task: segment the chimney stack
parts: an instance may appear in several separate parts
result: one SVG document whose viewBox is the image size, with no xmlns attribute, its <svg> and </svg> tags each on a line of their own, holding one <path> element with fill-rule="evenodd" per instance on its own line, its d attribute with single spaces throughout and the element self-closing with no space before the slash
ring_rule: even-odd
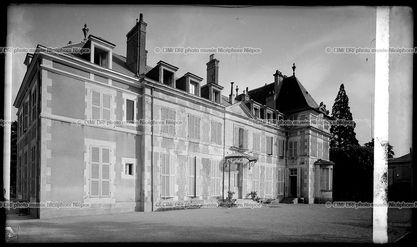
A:
<svg viewBox="0 0 417 247">
<path fill-rule="evenodd" d="M 277 94 L 279 93 L 281 85 L 282 85 L 282 80 L 283 82 L 284 77 L 280 71 L 278 70 L 277 69 L 274 75 L 273 73 L 274 79 L 274 93 L 273 91 L 274 97 L 274 109 L 278 108 L 277 107 L 277 99 L 278 95 Z"/>
<path fill-rule="evenodd" d="M 218 66 L 219 62 L 220 61 L 215 58 L 214 59 L 214 54 L 211 54 L 209 60 L 210 61 L 206 64 L 207 66 L 207 84 L 214 83 L 214 84 L 218 84 L 218 72 L 219 68 Z"/>
<path fill-rule="evenodd" d="M 233 86 L 234 82 L 230 82 L 231 86 L 231 92 L 229 96 L 229 100 L 230 104 L 233 104 Z"/>
<path fill-rule="evenodd" d="M 136 19 L 136 25 L 130 30 L 126 36 L 127 38 L 126 61 L 126 63 L 130 70 L 134 72 L 138 76 L 145 73 L 147 59 L 146 42 L 146 30 L 147 24 L 143 20 L 143 15 L 144 14 L 140 13 L 139 19 L 140 20 Z"/>
</svg>

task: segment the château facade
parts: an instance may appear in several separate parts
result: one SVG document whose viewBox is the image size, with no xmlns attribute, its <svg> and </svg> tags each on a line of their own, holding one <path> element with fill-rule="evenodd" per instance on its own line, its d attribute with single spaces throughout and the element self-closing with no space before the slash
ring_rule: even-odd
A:
<svg viewBox="0 0 417 247">
<path fill-rule="evenodd" d="M 36 207 L 30 208 L 30 216 L 43 218 L 70 215 L 80 215 L 136 211 L 155 211 L 162 201 L 186 201 L 195 198 L 208 201 L 226 197 L 228 191 L 235 192 L 235 198 L 244 198 L 254 190 L 260 198 L 280 199 L 287 198 L 303 198 L 305 203 L 313 203 L 332 199 L 332 175 L 333 163 L 329 161 L 330 118 L 322 105 L 318 105 L 296 77 L 294 64 L 292 76 L 286 76 L 276 70 L 272 81 L 257 89 L 240 91 L 231 83 L 230 94 L 226 97 L 219 75 L 219 61 L 211 54 L 208 60 L 206 80 L 190 72 L 179 76 L 177 67 L 163 60 L 152 66 L 147 65 L 146 34 L 147 25 L 141 16 L 126 37 L 126 57 L 113 52 L 115 44 L 88 33 L 88 27 L 84 27 L 84 41 L 66 45 L 65 49 L 83 49 L 91 51 L 65 53 L 40 45 L 35 53 L 26 55 L 27 70 L 13 105 L 18 109 L 18 135 L 17 200 L 36 203 L 49 202 L 78 202 L 90 205 L 84 208 L 70 208 Z M 301 120 L 304 124 L 286 125 L 280 120 Z M 248 162 L 244 157 L 254 157 L 255 162 Z"/>
</svg>

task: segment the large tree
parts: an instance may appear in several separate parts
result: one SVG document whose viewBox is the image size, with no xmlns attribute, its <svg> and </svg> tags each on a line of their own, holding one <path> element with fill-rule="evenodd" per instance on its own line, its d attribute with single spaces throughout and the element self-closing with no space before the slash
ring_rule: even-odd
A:
<svg viewBox="0 0 417 247">
<path fill-rule="evenodd" d="M 352 146 L 359 146 L 358 140 L 356 139 L 356 135 L 354 129 L 356 125 L 353 121 L 352 114 L 350 111 L 349 103 L 349 99 L 345 91 L 343 83 L 341 85 L 339 91 L 332 108 L 332 116 L 337 120 L 341 120 L 345 122 L 343 123 L 341 122 L 336 124 L 332 124 L 330 130 L 332 136 L 330 144 L 331 148 L 346 148 Z"/>
</svg>

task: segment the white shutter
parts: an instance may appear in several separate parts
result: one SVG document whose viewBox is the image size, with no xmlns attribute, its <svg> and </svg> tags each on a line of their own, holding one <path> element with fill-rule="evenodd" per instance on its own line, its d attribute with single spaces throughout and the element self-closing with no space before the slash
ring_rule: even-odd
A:
<svg viewBox="0 0 417 247">
<path fill-rule="evenodd" d="M 172 155 L 168 154 L 167 156 L 169 163 L 169 172 L 170 170 L 169 177 L 169 196 L 175 196 L 175 192 L 176 176 L 175 165 L 174 158 Z"/>
<path fill-rule="evenodd" d="M 201 159 L 197 160 L 195 156 L 194 161 L 195 163 L 196 161 L 196 191 L 196 195 L 200 196 L 201 194 L 202 189 L 201 186 L 202 181 L 201 180 L 201 168 L 202 166 Z"/>
<path fill-rule="evenodd" d="M 301 184 L 302 170 L 299 166 L 299 168 L 297 168 L 297 197 L 301 197 Z"/>
<path fill-rule="evenodd" d="M 239 147 L 239 128 L 236 126 L 235 125 L 233 130 L 234 132 L 234 137 L 233 142 L 235 147 Z"/>
</svg>

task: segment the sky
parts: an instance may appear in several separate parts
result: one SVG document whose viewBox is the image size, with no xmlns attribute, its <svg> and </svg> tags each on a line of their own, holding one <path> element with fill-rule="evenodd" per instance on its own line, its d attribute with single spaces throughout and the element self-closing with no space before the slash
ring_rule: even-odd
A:
<svg viewBox="0 0 417 247">
<path fill-rule="evenodd" d="M 133 6 L 15 5 L 8 8 L 8 47 L 34 48 L 38 44 L 50 47 L 63 47 L 70 41 L 77 43 L 83 39 L 82 29 L 85 23 L 89 26 L 89 34 L 101 37 L 116 45 L 113 52 L 126 56 L 126 34 L 134 25 L 141 12 L 147 25 L 147 34 L 148 65 L 155 66 L 158 61 L 162 60 L 178 67 L 177 75 L 181 76 L 187 72 L 193 73 L 205 79 L 209 53 L 199 53 L 189 54 L 156 52 L 164 47 L 205 48 L 231 47 L 238 48 L 248 47 L 260 49 L 261 53 L 251 54 L 236 53 L 232 54 L 216 53 L 215 57 L 219 60 L 219 84 L 224 86 L 223 95 L 228 96 L 230 92 L 230 82 L 234 81 L 241 91 L 247 87 L 251 90 L 273 81 L 273 74 L 277 69 L 289 77 L 292 73 L 292 63 L 296 64 L 296 76 L 319 105 L 322 100 L 330 112 L 341 84 L 344 84 L 353 118 L 357 124 L 355 131 L 360 144 L 370 141 L 372 137 L 373 96 L 375 81 L 375 65 L 374 54 L 348 54 L 326 52 L 327 48 L 342 47 L 367 48 L 375 46 L 376 9 L 372 7 L 255 7 L 234 8 L 192 6 Z M 390 56 L 390 99 L 389 142 L 394 146 L 395 158 L 408 153 L 411 146 L 412 77 L 412 54 L 395 54 Z M 390 27 L 390 47 L 413 47 L 412 20 L 412 11 L 407 8 L 393 8 L 391 12 Z M 23 62 L 26 54 L 16 52 L 13 56 L 12 71 L 12 100 L 14 100 L 26 70 Z M 12 120 L 16 119 L 16 110 L 12 109 Z"/>
</svg>

